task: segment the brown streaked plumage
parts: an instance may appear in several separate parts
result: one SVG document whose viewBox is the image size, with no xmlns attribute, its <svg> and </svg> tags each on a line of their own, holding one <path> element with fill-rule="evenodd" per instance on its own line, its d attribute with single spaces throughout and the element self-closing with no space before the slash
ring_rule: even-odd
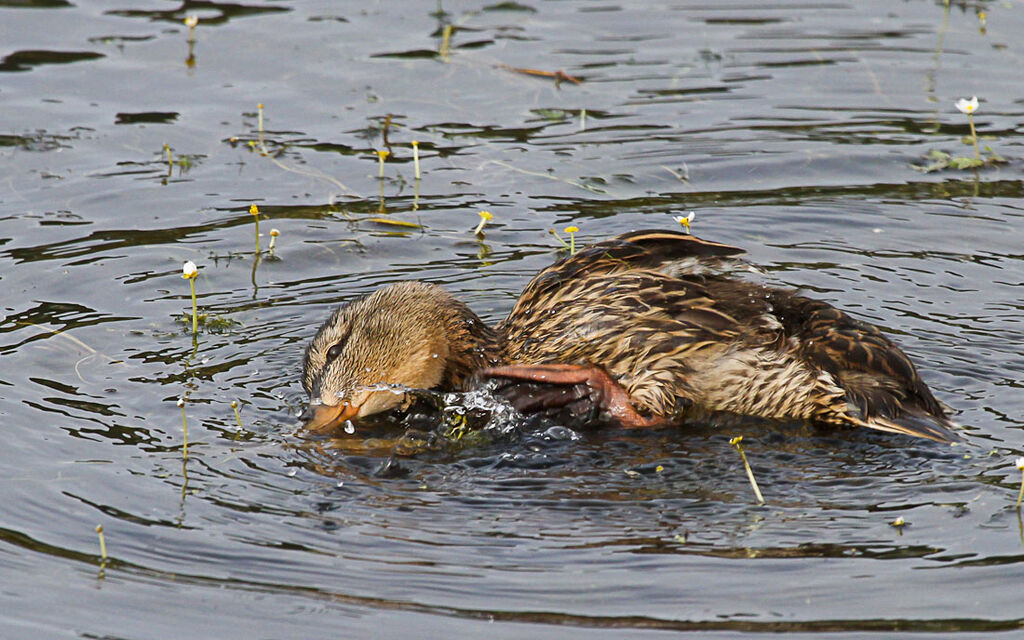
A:
<svg viewBox="0 0 1024 640">
<path fill-rule="evenodd" d="M 788 291 L 730 278 L 715 267 L 743 250 L 674 231 L 631 232 L 587 248 L 544 269 L 528 284 L 507 318 L 491 330 L 468 308 L 437 286 L 418 282 L 395 283 L 341 307 L 323 324 L 307 350 L 302 383 L 312 399 L 310 429 L 327 431 L 350 418 L 363 417 L 402 405 L 401 391 L 381 390 L 381 383 L 421 389 L 465 390 L 487 377 L 502 381 L 502 392 L 519 410 L 581 417 L 598 415 L 628 427 L 645 427 L 737 416 L 863 427 L 950 442 L 958 440 L 946 408 L 936 400 L 905 354 L 876 328 L 826 304 Z"/>
</svg>

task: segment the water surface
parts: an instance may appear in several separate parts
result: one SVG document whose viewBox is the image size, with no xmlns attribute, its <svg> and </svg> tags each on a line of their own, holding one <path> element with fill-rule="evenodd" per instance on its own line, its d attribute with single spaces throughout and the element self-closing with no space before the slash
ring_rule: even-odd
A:
<svg viewBox="0 0 1024 640">
<path fill-rule="evenodd" d="M 842 631 L 854 636 L 1018 629 L 1023 623 L 1024 534 L 1015 505 L 1022 440 L 1024 190 L 1021 183 L 1024 7 L 994 2 L 739 3 L 538 1 L 520 3 L 255 2 L 250 4 L 1 2 L 0 182 L 0 381 L 5 499 L 0 504 L 0 628 L 4 637 L 520 637 L 563 638 Z M 504 317 L 529 277 L 559 255 L 548 229 L 577 225 L 583 242 L 634 229 L 664 227 L 691 209 L 702 237 L 744 246 L 775 285 L 802 288 L 884 328 L 913 357 L 938 396 L 957 410 L 970 446 L 953 448 L 886 435 L 751 426 L 743 441 L 768 503 L 758 508 L 727 433 L 710 429 L 645 433 L 544 431 L 411 458 L 354 452 L 298 433 L 301 349 L 335 305 L 395 280 L 418 278 L 447 286 L 490 322 Z M 952 103 L 973 94 L 983 99 L 975 124 L 1007 164 L 975 172 L 915 172 L 930 149 L 968 155 L 968 124 Z M 198 263 L 198 305 L 227 326 L 202 330 L 195 345 L 180 317 L 191 303 L 180 265 Z M 270 228 L 280 229 L 274 256 L 255 260 L 251 203 L 260 206 L 264 250 Z M 581 80 L 578 86 L 513 70 L 561 71 Z M 189 460 L 182 461 L 181 397 L 187 398 Z M 481 243 L 470 233 L 484 208 L 495 214 Z M 110 560 L 101 568 L 95 525 L 104 526 Z M 437 56 L 446 23 L 454 26 L 447 62 Z M 415 185 L 411 141 L 419 142 L 423 178 Z M 201 19 L 191 47 L 183 5 Z M 377 150 L 392 152 L 379 180 Z M 241 402 L 241 431 L 231 401 Z"/>
</svg>

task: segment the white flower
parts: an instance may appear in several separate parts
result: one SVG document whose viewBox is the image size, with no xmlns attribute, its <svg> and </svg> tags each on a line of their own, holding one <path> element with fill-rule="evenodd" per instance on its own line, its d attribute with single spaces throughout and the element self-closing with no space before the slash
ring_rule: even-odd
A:
<svg viewBox="0 0 1024 640">
<path fill-rule="evenodd" d="M 1024 471 L 1024 457 L 1017 457 L 1015 460 L 1015 465 L 1017 469 Z"/>
<path fill-rule="evenodd" d="M 186 261 L 183 266 L 182 273 L 182 277 L 185 279 L 191 279 L 197 277 L 198 273 L 197 267 L 195 263 L 191 261 Z"/>
<path fill-rule="evenodd" d="M 192 14 L 187 16 L 184 20 L 184 24 L 190 28 L 195 28 L 197 25 L 199 20 L 197 15 Z"/>
<path fill-rule="evenodd" d="M 979 105 L 978 100 L 976 96 L 972 96 L 970 100 L 961 98 L 956 101 L 955 105 L 958 110 L 965 114 L 973 114 L 977 109 Z"/>
<path fill-rule="evenodd" d="M 695 219 L 695 212 L 691 211 L 687 216 L 674 216 L 674 220 L 682 226 L 687 230 L 689 230 L 691 222 Z"/>
<path fill-rule="evenodd" d="M 177 401 L 177 406 L 179 407 L 183 407 L 185 403 L 185 401 L 184 397 L 180 397 Z"/>
<path fill-rule="evenodd" d="M 890 524 L 893 526 L 898 527 L 905 526 L 906 522 L 903 516 L 899 516 Z"/>
</svg>

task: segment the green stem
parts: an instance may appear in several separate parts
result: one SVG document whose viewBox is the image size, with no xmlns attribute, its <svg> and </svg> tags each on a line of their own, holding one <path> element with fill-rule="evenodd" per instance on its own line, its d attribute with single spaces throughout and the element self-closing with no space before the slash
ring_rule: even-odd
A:
<svg viewBox="0 0 1024 640">
<path fill-rule="evenodd" d="M 183 459 L 188 459 L 188 449 L 187 426 L 187 422 L 185 410 L 185 405 L 183 402 L 181 405 L 181 409 L 183 425 Z"/>
<path fill-rule="evenodd" d="M 764 504 L 765 501 L 757 483 L 750 465 L 740 444 L 737 441 L 734 445 L 739 453 L 745 468 L 746 474 L 754 492 L 759 504 Z"/>
<path fill-rule="evenodd" d="M 255 228 L 255 234 L 256 252 L 258 256 L 260 253 L 260 243 L 259 224 L 259 220 L 258 215 L 254 216 Z"/>
<path fill-rule="evenodd" d="M 1022 471 L 1022 480 L 1021 485 L 1016 504 L 1016 506 L 1019 510 L 1024 499 L 1024 471 Z"/>
<path fill-rule="evenodd" d="M 981 161 L 976 132 L 975 127 L 973 121 L 973 114 L 968 113 L 969 124 L 971 133 L 971 137 L 974 149 L 975 155 L 975 159 L 979 162 Z"/>
<path fill-rule="evenodd" d="M 192 322 L 193 335 L 197 334 L 198 325 L 197 312 L 197 304 L 195 287 L 194 283 L 195 277 L 189 278 L 192 303 L 192 316 L 193 324 Z"/>
<path fill-rule="evenodd" d="M 107 552 L 105 543 L 104 530 L 101 524 L 96 526 L 95 530 L 98 534 L 101 553 L 101 558 L 104 563 L 107 561 Z"/>
</svg>

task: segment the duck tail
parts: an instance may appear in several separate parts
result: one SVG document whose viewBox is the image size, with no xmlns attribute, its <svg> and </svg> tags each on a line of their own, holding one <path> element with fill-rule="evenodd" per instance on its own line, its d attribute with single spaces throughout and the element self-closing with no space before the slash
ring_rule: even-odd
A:
<svg viewBox="0 0 1024 640">
<path fill-rule="evenodd" d="M 905 412 L 896 417 L 873 416 L 862 419 L 854 419 L 858 425 L 880 431 L 907 435 L 924 438 L 939 442 L 951 444 L 964 442 L 963 438 L 956 430 L 959 425 L 944 417 Z"/>
</svg>

